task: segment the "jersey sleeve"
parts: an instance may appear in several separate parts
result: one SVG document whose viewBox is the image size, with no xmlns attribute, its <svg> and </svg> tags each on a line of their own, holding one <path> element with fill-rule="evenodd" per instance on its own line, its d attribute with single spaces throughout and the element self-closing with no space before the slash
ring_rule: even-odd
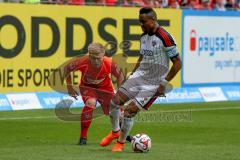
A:
<svg viewBox="0 0 240 160">
<path fill-rule="evenodd" d="M 83 57 L 79 57 L 75 58 L 66 65 L 66 68 L 68 72 L 77 71 L 77 70 L 81 70 L 81 68 L 83 64 L 85 58 Z"/>
<path fill-rule="evenodd" d="M 170 58 L 172 59 L 173 58 L 178 56 L 179 54 L 176 44 L 172 36 L 164 29 L 160 27 L 157 32 L 157 36 L 162 40 L 163 45 L 163 49 L 169 57 Z"/>
<path fill-rule="evenodd" d="M 179 53 L 176 46 L 171 46 L 169 47 L 165 47 L 164 49 L 167 54 L 171 59 L 178 56 L 179 54 Z"/>
</svg>

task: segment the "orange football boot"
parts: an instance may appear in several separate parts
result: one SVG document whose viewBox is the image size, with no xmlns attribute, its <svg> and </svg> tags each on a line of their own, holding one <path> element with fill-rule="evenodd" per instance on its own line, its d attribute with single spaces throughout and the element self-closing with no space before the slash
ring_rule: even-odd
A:
<svg viewBox="0 0 240 160">
<path fill-rule="evenodd" d="M 125 144 L 123 143 L 121 143 L 117 141 L 112 148 L 112 152 L 122 152 L 124 148 Z"/>
<path fill-rule="evenodd" d="M 110 133 L 101 140 L 100 145 L 104 147 L 109 145 L 113 140 L 118 138 L 120 135 L 120 131 L 115 132 L 111 131 Z"/>
</svg>

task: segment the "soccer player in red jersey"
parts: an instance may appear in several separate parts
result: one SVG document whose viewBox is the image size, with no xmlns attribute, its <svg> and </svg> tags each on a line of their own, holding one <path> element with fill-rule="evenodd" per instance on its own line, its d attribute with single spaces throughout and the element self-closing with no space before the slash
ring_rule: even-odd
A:
<svg viewBox="0 0 240 160">
<path fill-rule="evenodd" d="M 91 43 L 88 47 L 88 54 L 82 57 L 78 57 L 73 60 L 67 64 L 64 68 L 65 75 L 66 79 L 67 87 L 69 95 L 77 99 L 78 93 L 73 89 L 70 73 L 74 71 L 80 71 L 82 74 L 80 83 L 79 87 L 81 95 L 85 105 L 82 110 L 81 117 L 81 129 L 79 145 L 85 145 L 87 141 L 87 133 L 89 128 L 92 121 L 93 111 L 96 107 L 97 101 L 101 104 L 104 115 L 109 115 L 109 105 L 111 100 L 114 95 L 114 90 L 110 75 L 111 74 L 116 77 L 117 85 L 119 88 L 124 78 L 123 74 L 114 62 L 109 58 L 105 56 L 105 50 L 104 46 L 99 43 Z"/>
</svg>

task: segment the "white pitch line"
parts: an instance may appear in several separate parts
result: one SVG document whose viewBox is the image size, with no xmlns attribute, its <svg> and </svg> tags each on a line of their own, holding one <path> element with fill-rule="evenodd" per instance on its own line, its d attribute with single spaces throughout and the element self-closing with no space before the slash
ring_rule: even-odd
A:
<svg viewBox="0 0 240 160">
<path fill-rule="evenodd" d="M 227 110 L 236 109 L 240 109 L 240 107 L 224 107 L 220 108 L 220 107 L 218 108 L 201 108 L 195 109 L 191 108 L 187 109 L 170 110 L 163 110 L 151 111 L 147 111 L 144 113 L 151 112 L 183 112 L 190 111 L 194 112 L 203 111 L 208 111 L 223 110 Z"/>
<path fill-rule="evenodd" d="M 142 113 L 145 113 L 162 112 L 162 113 L 167 112 L 184 112 L 189 111 L 193 112 L 204 111 L 210 111 L 221 110 L 225 110 L 240 109 L 240 107 L 226 107 L 222 108 L 206 108 L 192 109 L 192 108 L 181 110 L 182 109 L 176 110 L 169 110 L 165 111 L 160 110 L 154 111 L 146 111 Z M 11 120 L 19 120 L 36 119 L 51 119 L 56 118 L 56 119 L 59 117 L 55 116 L 38 116 L 36 117 L 14 117 L 4 118 L 0 118 L 0 121 Z M 103 115 L 95 118 L 93 119 L 96 119 L 104 117 Z M 75 116 L 77 115 L 73 115 L 71 116 Z M 63 116 L 61 117 L 65 117 L 67 116 Z"/>
<path fill-rule="evenodd" d="M 4 118 L 0 118 L 0 120 L 21 120 L 34 119 L 43 119 L 54 118 L 57 116 L 40 116 L 36 117 L 16 117 Z"/>
<path fill-rule="evenodd" d="M 207 108 L 203 109 L 205 108 L 195 109 L 191 109 L 191 111 L 210 111 L 214 110 L 212 111 L 217 110 L 227 110 L 236 109 L 240 109 L 240 107 L 226 107 L 228 108 L 224 107 L 226 108 L 214 108 L 216 109 L 211 108 Z"/>
<path fill-rule="evenodd" d="M 0 118 L 0 122 L 2 119 L 2 121 L 7 120 L 20 120 L 35 119 L 55 119 L 53 118 L 58 119 L 62 120 L 59 118 L 64 117 L 62 118 L 71 117 L 76 117 L 76 115 L 69 115 L 67 116 L 44 116 L 30 117 L 14 117 L 4 118 Z M 98 117 L 94 117 L 94 121 L 96 119 L 98 119 L 104 116 L 105 115 L 102 115 Z"/>
</svg>

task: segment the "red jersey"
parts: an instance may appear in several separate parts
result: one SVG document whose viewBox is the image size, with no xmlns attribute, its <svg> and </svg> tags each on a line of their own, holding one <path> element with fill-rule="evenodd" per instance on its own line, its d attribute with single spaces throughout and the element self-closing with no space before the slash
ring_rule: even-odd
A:
<svg viewBox="0 0 240 160">
<path fill-rule="evenodd" d="M 86 86 L 94 88 L 96 88 L 104 90 L 112 91 L 114 90 L 113 87 L 110 75 L 113 74 L 117 79 L 120 75 L 120 71 L 119 69 L 113 61 L 109 58 L 104 56 L 103 59 L 103 61 L 101 67 L 97 68 L 94 67 L 90 64 L 89 55 L 88 55 L 81 57 L 77 58 L 67 66 L 69 71 L 74 71 L 78 70 L 82 72 L 81 80 L 80 82 L 80 86 Z"/>
</svg>

